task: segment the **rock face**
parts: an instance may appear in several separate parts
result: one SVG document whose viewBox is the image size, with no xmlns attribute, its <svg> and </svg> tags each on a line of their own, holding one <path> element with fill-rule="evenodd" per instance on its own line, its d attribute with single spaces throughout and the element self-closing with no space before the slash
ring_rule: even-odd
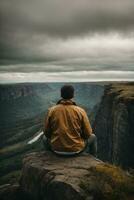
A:
<svg viewBox="0 0 134 200">
<path fill-rule="evenodd" d="M 33 199 L 56 200 L 80 200 L 85 199 L 83 190 L 81 189 L 80 185 L 82 180 L 88 175 L 90 168 L 100 164 L 102 162 L 97 160 L 93 157 L 88 155 L 84 155 L 72 157 L 64 157 L 58 156 L 50 152 L 43 152 L 41 153 L 32 153 L 26 156 L 24 160 L 23 168 L 22 173 L 22 177 L 20 182 L 20 186 L 24 192 L 31 196 Z"/>
<path fill-rule="evenodd" d="M 134 84 L 132 83 L 130 84 L 113 84 L 106 87 L 102 100 L 93 125 L 93 128 L 97 136 L 98 140 L 98 152 L 99 158 L 105 161 L 109 161 L 116 164 L 120 165 L 124 167 L 134 167 L 134 161 L 133 157 L 134 153 Z"/>
</svg>

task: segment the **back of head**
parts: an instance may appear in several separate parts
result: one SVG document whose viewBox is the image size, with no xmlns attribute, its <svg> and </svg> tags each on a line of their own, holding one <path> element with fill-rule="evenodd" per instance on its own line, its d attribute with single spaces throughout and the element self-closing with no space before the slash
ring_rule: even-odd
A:
<svg viewBox="0 0 134 200">
<path fill-rule="evenodd" d="M 74 87 L 71 85 L 67 85 L 69 84 L 65 85 L 61 88 L 61 97 L 64 99 L 72 99 L 74 96 Z"/>
</svg>

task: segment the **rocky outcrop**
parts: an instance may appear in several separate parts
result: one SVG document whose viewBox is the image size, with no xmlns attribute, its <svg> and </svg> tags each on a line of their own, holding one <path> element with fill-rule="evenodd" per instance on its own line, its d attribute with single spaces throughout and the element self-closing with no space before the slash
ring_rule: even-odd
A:
<svg viewBox="0 0 134 200">
<path fill-rule="evenodd" d="M 58 156 L 50 152 L 35 152 L 29 154 L 24 158 L 23 163 L 22 175 L 20 181 L 20 185 L 5 185 L 0 187 L 0 199 L 3 200 L 11 200 L 9 199 L 18 200 L 69 200 L 130 200 L 134 199 L 134 179 L 133 175 L 129 174 L 122 170 L 118 167 L 107 164 L 101 161 L 96 159 L 92 156 L 88 154 L 82 154 L 78 156 L 68 157 Z"/>
<path fill-rule="evenodd" d="M 84 155 L 72 157 L 64 157 L 58 156 L 50 152 L 44 153 L 46 152 L 41 152 L 43 153 L 32 153 L 26 156 L 24 160 L 22 174 L 22 176 L 20 184 L 24 192 L 30 195 L 35 199 L 59 200 L 80 200 L 85 199 L 83 191 L 81 187 L 80 186 L 81 182 L 89 173 L 90 168 L 102 163 L 101 161 L 97 161 L 94 157 L 88 155 Z"/>
<path fill-rule="evenodd" d="M 118 200 L 120 199 L 125 200 L 129 200 L 134 198 L 134 177 L 129 174 L 128 176 L 124 171 L 117 167 L 104 163 L 101 161 L 96 159 L 92 156 L 88 154 L 82 154 L 78 156 L 72 157 L 64 157 L 58 156 L 50 152 L 40 152 L 36 153 L 32 153 L 26 156 L 24 160 L 23 165 L 22 175 L 20 183 L 20 191 L 25 194 L 32 199 L 39 200 L 75 200 L 97 200 L 101 199 L 106 200 Z"/>
<path fill-rule="evenodd" d="M 117 83 L 119 84 L 112 84 L 106 87 L 101 103 L 94 122 L 93 127 L 95 133 L 96 133 L 98 140 L 98 155 L 102 160 L 107 161 L 120 165 L 124 167 L 134 167 L 134 161 L 133 157 L 134 153 L 134 102 L 134 84 L 132 83 L 121 84 Z"/>
</svg>

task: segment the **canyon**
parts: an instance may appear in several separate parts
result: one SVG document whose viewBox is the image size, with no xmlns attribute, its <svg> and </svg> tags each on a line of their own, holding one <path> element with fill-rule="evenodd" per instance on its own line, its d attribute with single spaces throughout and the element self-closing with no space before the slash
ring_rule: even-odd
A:
<svg viewBox="0 0 134 200">
<path fill-rule="evenodd" d="M 98 159 L 84 154 L 74 158 L 61 158 L 49 152 L 44 152 L 41 138 L 42 134 L 43 122 L 45 114 L 48 108 L 56 103 L 60 97 L 60 88 L 64 83 L 48 83 L 23 83 L 25 84 L 0 85 L 0 109 L 1 113 L 0 130 L 0 196 L 3 200 L 7 200 L 11 198 L 15 200 L 22 199 L 42 199 L 47 200 L 56 199 L 79 199 L 83 200 L 96 199 L 116 199 L 131 200 L 134 196 L 134 178 L 133 174 L 134 162 L 133 158 L 134 152 L 134 130 L 134 83 L 73 83 L 76 93 L 75 97 L 77 104 L 85 109 L 89 117 L 93 130 L 97 137 L 98 141 Z M 123 167 L 126 171 L 121 170 Z"/>
</svg>

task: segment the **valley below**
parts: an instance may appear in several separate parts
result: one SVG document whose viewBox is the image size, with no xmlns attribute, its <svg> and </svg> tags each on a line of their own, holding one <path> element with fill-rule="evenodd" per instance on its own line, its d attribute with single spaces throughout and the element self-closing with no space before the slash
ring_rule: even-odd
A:
<svg viewBox="0 0 134 200">
<path fill-rule="evenodd" d="M 56 104 L 56 103 L 60 98 L 60 88 L 65 83 L 23 83 L 19 84 L 8 84 L 0 85 L 0 111 L 1 115 L 0 120 L 0 185 L 4 184 L 17 182 L 20 172 L 22 165 L 22 160 L 25 155 L 30 152 L 43 150 L 42 138 L 43 130 L 43 124 L 46 112 L 47 112 L 48 108 Z M 91 122 L 93 125 L 101 99 L 103 95 L 105 86 L 104 84 L 86 83 L 73 83 L 75 90 L 75 97 L 74 99 L 78 105 L 84 108 L 87 112 Z"/>
</svg>

